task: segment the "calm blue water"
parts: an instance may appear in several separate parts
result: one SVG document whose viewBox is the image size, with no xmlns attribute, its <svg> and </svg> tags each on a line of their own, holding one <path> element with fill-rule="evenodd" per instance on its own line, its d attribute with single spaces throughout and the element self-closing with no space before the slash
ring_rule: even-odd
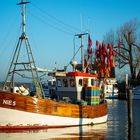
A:
<svg viewBox="0 0 140 140">
<path fill-rule="evenodd" d="M 53 140 L 128 140 L 126 139 L 135 140 L 140 140 L 140 100 L 137 100 L 133 101 L 133 118 L 134 122 L 132 127 L 128 129 L 127 112 L 127 102 L 123 100 L 109 100 L 108 105 L 109 112 L 108 121 L 106 124 L 91 126 L 76 127 L 57 129 L 49 129 L 37 131 L 31 131 L 33 130 L 28 131 L 16 132 L 18 131 L 4 132 L 0 132 L 0 140 L 48 140 L 52 139 Z"/>
<path fill-rule="evenodd" d="M 133 125 L 130 127 L 128 127 L 127 107 L 127 102 L 123 100 L 112 100 L 112 102 L 108 105 L 109 109 L 109 113 L 108 122 L 107 121 L 108 128 L 107 132 L 106 139 L 111 140 L 125 140 L 129 139 L 134 140 L 140 140 L 140 100 L 133 100 Z"/>
</svg>

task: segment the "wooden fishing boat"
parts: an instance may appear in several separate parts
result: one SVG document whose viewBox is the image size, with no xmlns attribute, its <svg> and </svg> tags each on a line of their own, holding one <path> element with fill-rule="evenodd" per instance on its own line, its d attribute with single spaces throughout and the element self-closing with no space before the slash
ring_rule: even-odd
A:
<svg viewBox="0 0 140 140">
<path fill-rule="evenodd" d="M 24 0 L 20 3 L 22 6 L 22 33 L 15 50 L 14 54 L 3 88 L 0 92 L 0 129 L 31 129 L 50 128 L 54 128 L 75 126 L 91 124 L 105 123 L 107 120 L 108 111 L 107 110 L 107 104 L 105 100 L 100 98 L 101 96 L 101 89 L 99 86 L 99 82 L 98 75 L 94 74 L 86 73 L 84 69 L 84 64 L 82 64 L 83 70 L 79 72 L 75 70 L 71 72 L 60 72 L 56 71 L 52 73 L 56 80 L 56 90 L 49 93 L 50 94 L 49 98 L 45 98 L 43 90 L 38 74 L 37 68 L 34 60 L 29 42 L 25 32 L 25 5 L 29 2 L 24 2 Z M 23 71 L 30 72 L 32 77 L 35 90 L 34 94 L 31 94 L 29 90 L 23 86 L 16 85 L 14 81 L 16 75 L 25 77 L 26 76 L 19 73 Z M 25 42 L 25 47 L 27 54 L 28 61 L 22 62 L 19 61 L 21 47 L 23 42 Z"/>
<path fill-rule="evenodd" d="M 107 104 L 108 103 L 104 102 L 94 105 L 87 105 L 68 103 L 60 101 L 55 101 L 48 99 L 42 99 L 34 97 L 22 95 L 19 95 L 15 93 L 1 91 L 0 94 L 0 129 L 15 129 L 36 128 L 50 128 L 63 127 L 74 126 L 90 124 L 94 124 L 103 123 L 107 121 Z M 97 87 L 92 87 L 92 90 L 97 89 Z"/>
</svg>

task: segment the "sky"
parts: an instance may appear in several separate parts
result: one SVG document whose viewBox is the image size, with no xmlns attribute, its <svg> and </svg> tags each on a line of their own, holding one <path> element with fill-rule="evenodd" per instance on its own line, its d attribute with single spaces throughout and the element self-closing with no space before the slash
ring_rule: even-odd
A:
<svg viewBox="0 0 140 140">
<path fill-rule="evenodd" d="M 88 32 L 90 33 L 93 43 L 93 47 L 95 47 L 95 41 L 97 40 L 102 41 L 104 36 L 107 32 L 111 30 L 115 30 L 128 21 L 132 19 L 136 18 L 140 21 L 140 7 L 140 0 L 30 0 L 30 3 L 26 5 L 26 35 L 28 36 L 29 40 L 37 66 L 42 68 L 53 69 L 54 67 L 61 68 L 69 64 L 70 61 L 73 56 L 74 44 L 74 35 L 79 33 Z M 7 73 L 12 56 L 12 54 L 17 44 L 18 39 L 21 35 L 21 6 L 15 5 L 21 1 L 19 0 L 0 0 L 0 66 L 1 70 L 0 77 L 0 81 L 4 80 Z M 80 43 L 79 39 L 77 37 L 75 40 L 75 50 L 78 50 Z M 87 43 L 85 38 L 84 42 L 86 47 Z M 79 62 L 80 53 L 77 58 Z"/>
</svg>

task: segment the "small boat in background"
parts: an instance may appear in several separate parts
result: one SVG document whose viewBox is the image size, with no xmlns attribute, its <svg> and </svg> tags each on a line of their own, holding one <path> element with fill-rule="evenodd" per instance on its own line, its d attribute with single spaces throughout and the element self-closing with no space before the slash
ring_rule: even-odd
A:
<svg viewBox="0 0 140 140">
<path fill-rule="evenodd" d="M 118 98 L 118 91 L 117 82 L 116 78 L 106 78 L 103 86 L 103 91 L 105 95 L 105 98 L 114 99 Z"/>
<path fill-rule="evenodd" d="M 132 90 L 132 97 L 133 99 L 137 99 L 140 100 L 140 86 L 135 86 L 137 87 L 133 87 Z"/>
</svg>

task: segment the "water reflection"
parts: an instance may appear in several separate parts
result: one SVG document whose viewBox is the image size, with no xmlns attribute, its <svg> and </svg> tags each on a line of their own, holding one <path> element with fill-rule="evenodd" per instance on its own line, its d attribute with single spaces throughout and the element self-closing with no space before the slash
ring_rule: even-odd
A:
<svg viewBox="0 0 140 140">
<path fill-rule="evenodd" d="M 127 140 L 128 129 L 127 120 L 127 103 L 126 101 L 112 100 L 112 102 L 110 103 L 108 103 L 108 110 L 109 108 L 108 116 L 109 114 L 107 125 L 108 123 L 108 132 L 107 139 L 112 140 L 125 140 L 125 139 Z"/>
<path fill-rule="evenodd" d="M 102 140 L 106 138 L 107 130 L 107 125 L 106 123 L 104 124 L 96 125 L 92 126 L 88 126 L 72 127 L 67 128 L 53 129 L 36 130 L 20 131 L 22 130 L 10 131 L 1 131 L 0 135 L 0 139 L 5 140 L 18 140 L 16 139 L 25 140 L 27 139 L 32 140 L 49 140 L 47 139 L 54 140 L 86 140 L 95 139 Z"/>
</svg>

